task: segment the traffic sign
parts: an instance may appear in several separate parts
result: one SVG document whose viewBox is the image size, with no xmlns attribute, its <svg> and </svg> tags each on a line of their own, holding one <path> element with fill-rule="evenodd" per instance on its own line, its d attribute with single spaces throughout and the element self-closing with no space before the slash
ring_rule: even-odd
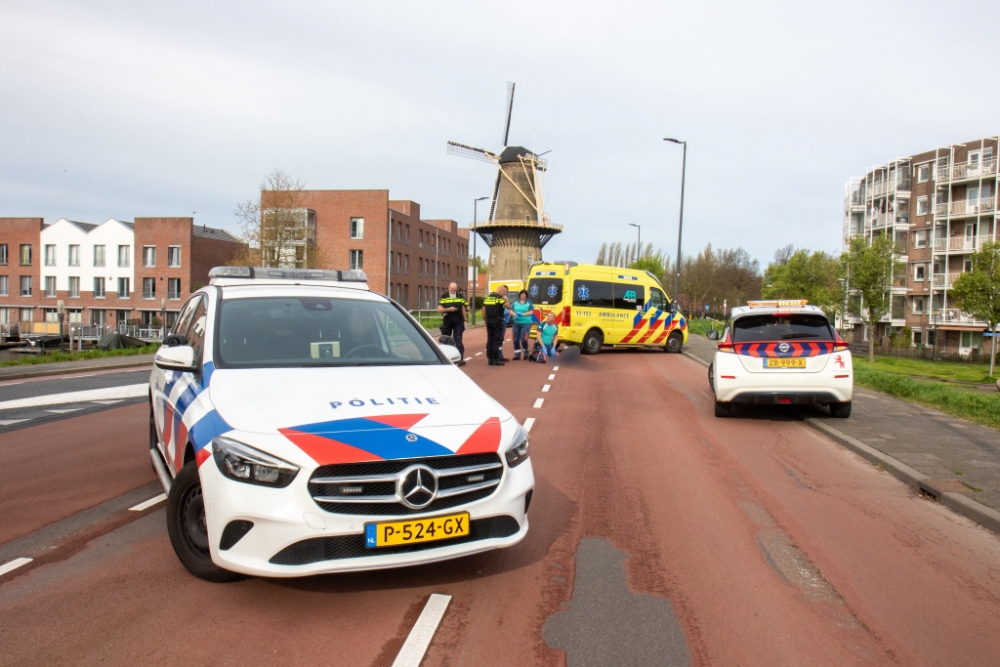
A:
<svg viewBox="0 0 1000 667">
<path fill-rule="evenodd" d="M 1000 332 L 991 332 L 987 331 L 982 334 L 985 337 L 1000 337 Z"/>
</svg>

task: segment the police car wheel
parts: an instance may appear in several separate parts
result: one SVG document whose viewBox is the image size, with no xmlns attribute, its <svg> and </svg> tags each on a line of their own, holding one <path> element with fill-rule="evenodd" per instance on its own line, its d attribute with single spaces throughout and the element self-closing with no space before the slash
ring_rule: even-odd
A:
<svg viewBox="0 0 1000 667">
<path fill-rule="evenodd" d="M 150 449 L 156 448 L 158 444 L 158 439 L 155 420 L 152 407 L 150 404 L 149 415 L 149 445 Z"/>
<path fill-rule="evenodd" d="M 603 337 L 600 331 L 595 329 L 588 332 L 585 336 L 582 342 L 582 352 L 585 354 L 596 354 L 600 352 L 603 342 Z"/>
<path fill-rule="evenodd" d="M 834 403 L 829 404 L 831 416 L 835 418 L 848 418 L 851 414 L 852 404 L 849 400 L 848 402 Z"/>
<path fill-rule="evenodd" d="M 729 403 L 724 403 L 716 401 L 715 406 L 715 416 L 718 418 L 729 418 L 732 414 L 732 405 Z"/>
<path fill-rule="evenodd" d="M 240 579 L 241 575 L 224 569 L 214 564 L 211 558 L 203 496 L 196 462 L 190 461 L 176 476 L 171 486 L 167 501 L 167 527 L 170 540 L 176 555 L 187 570 L 196 577 L 211 582 L 221 583 Z"/>
<path fill-rule="evenodd" d="M 710 387 L 714 392 L 714 362 L 708 366 L 708 379 Z"/>
<path fill-rule="evenodd" d="M 681 334 L 674 332 L 668 338 L 665 347 L 666 352 L 671 353 L 680 353 L 683 345 L 683 337 Z"/>
</svg>

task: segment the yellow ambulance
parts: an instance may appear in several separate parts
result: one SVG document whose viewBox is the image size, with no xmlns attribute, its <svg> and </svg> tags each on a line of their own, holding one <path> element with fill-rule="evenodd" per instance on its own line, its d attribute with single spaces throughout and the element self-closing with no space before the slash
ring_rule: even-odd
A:
<svg viewBox="0 0 1000 667">
<path fill-rule="evenodd" d="M 539 321 L 543 321 L 549 312 L 553 312 L 559 328 L 559 341 L 580 346 L 583 354 L 597 354 L 604 345 L 619 347 L 661 347 L 670 352 L 680 352 L 688 337 L 688 327 L 684 315 L 667 296 L 659 281 L 648 271 L 566 262 L 533 264 L 529 270 L 528 293 Z"/>
</svg>

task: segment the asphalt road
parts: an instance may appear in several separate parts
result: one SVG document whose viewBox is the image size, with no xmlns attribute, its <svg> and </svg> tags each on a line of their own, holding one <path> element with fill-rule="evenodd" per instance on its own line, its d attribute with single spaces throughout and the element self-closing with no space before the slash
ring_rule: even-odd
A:
<svg viewBox="0 0 1000 667">
<path fill-rule="evenodd" d="M 165 531 L 162 503 L 134 513 L 127 505 L 158 494 L 147 459 L 146 405 L 125 405 L 0 434 L 0 566 L 21 554 L 36 560 L 0 577 L 0 665 L 392 665 L 432 593 L 452 596 L 421 665 L 992 665 L 1000 654 L 1000 538 L 912 492 L 903 484 L 777 409 L 726 421 L 714 418 L 704 367 L 685 356 L 613 350 L 588 358 L 569 350 L 549 365 L 515 361 L 502 368 L 486 367 L 482 329 L 467 334 L 468 374 L 523 422 L 531 417 L 532 456 L 537 482 L 528 537 L 515 547 L 448 562 L 400 570 L 287 580 L 250 579 L 227 585 L 207 584 L 188 575 L 174 556 Z"/>
</svg>

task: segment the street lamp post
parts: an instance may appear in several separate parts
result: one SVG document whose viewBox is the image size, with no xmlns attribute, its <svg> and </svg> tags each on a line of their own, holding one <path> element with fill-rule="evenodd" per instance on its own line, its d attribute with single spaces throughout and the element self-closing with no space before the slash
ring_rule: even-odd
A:
<svg viewBox="0 0 1000 667">
<path fill-rule="evenodd" d="M 485 196 L 474 200 L 474 216 L 472 228 L 473 244 L 473 260 L 475 268 L 474 273 L 474 280 L 472 292 L 472 297 L 473 303 L 471 305 L 472 324 L 475 325 L 476 319 L 476 312 L 478 305 L 476 302 L 476 293 L 478 289 L 478 257 L 476 247 L 476 240 L 478 233 L 475 228 L 478 221 L 477 208 L 478 202 L 490 198 Z"/>
<path fill-rule="evenodd" d="M 837 280 L 841 283 L 842 291 L 841 328 L 840 326 L 842 337 L 846 330 L 846 318 L 847 296 L 847 281 L 843 277 Z"/>
<path fill-rule="evenodd" d="M 638 259 L 641 252 L 641 225 L 634 223 L 628 223 L 629 225 L 637 228 L 637 240 L 636 259 Z"/>
<path fill-rule="evenodd" d="M 687 142 L 671 138 L 664 138 L 664 141 L 683 145 L 682 162 L 682 176 L 680 206 L 680 212 L 678 234 L 678 245 L 676 263 L 676 270 L 674 300 L 678 300 L 680 289 L 679 284 L 680 280 L 681 260 L 681 246 L 683 221 L 684 199 L 686 168 L 686 154 Z"/>
</svg>

